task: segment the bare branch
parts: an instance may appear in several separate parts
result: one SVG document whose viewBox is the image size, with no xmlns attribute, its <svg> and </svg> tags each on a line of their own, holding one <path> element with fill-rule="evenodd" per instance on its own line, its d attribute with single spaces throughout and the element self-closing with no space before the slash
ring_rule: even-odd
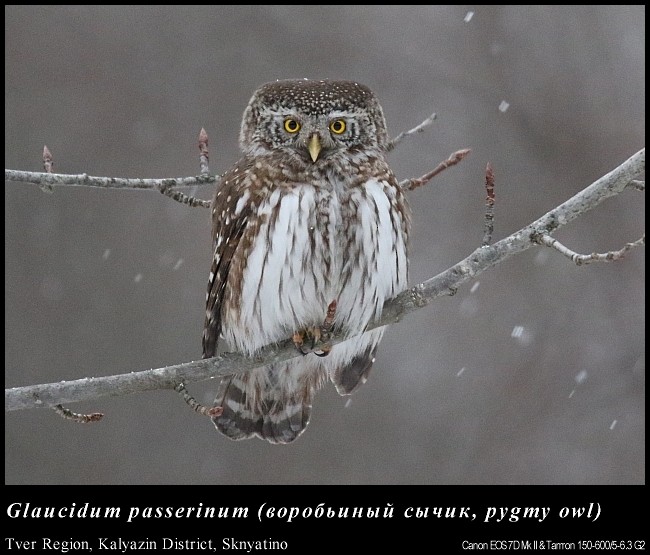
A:
<svg viewBox="0 0 650 555">
<path fill-rule="evenodd" d="M 403 132 L 399 134 L 393 139 L 389 143 L 386 150 L 391 151 L 406 137 L 414 134 L 423 132 L 428 126 L 430 126 L 437 117 L 437 113 L 433 113 L 421 123 L 415 127 L 407 131 Z"/>
<path fill-rule="evenodd" d="M 45 145 L 43 156 L 46 172 L 35 172 L 5 169 L 5 181 L 34 184 L 44 188 L 51 188 L 55 186 L 76 186 L 102 188 L 135 189 L 156 189 L 169 196 L 167 191 L 184 187 L 191 187 L 202 185 L 218 184 L 221 178 L 209 174 L 208 161 L 209 163 L 208 136 L 202 127 L 199 137 L 200 165 L 200 175 L 192 177 L 150 179 L 136 178 L 123 178 L 90 176 L 85 173 L 81 174 L 59 174 L 51 173 L 53 166 L 51 153 Z M 434 113 L 419 125 L 409 131 L 401 133 L 389 144 L 388 150 L 392 150 L 404 137 L 422 131 L 434 121 L 436 114 Z M 178 201 L 193 206 L 209 206 L 209 204 L 195 203 L 182 200 Z M 46 152 L 49 159 L 49 167 L 46 161 Z"/>
<path fill-rule="evenodd" d="M 44 145 L 43 154 L 43 160 L 44 168 L 46 173 L 51 174 L 53 169 L 53 157 L 50 151 L 46 145 Z M 40 186 L 42 191 L 48 193 L 53 193 L 53 189 L 51 185 L 44 184 Z"/>
<path fill-rule="evenodd" d="M 201 175 L 194 177 L 154 179 L 138 179 L 95 177 L 85 174 L 73 175 L 52 173 L 53 163 L 51 154 L 46 145 L 44 148 L 43 157 L 45 173 L 21 171 L 5 169 L 5 180 L 10 181 L 37 184 L 45 192 L 53 192 L 53 185 L 79 186 L 109 188 L 158 189 L 161 193 L 178 202 L 194 207 L 211 207 L 211 202 L 186 195 L 174 190 L 180 187 L 185 187 L 215 183 L 218 183 L 219 179 L 209 174 L 209 168 L 208 135 L 203 127 L 199 135 L 200 167 Z"/>
<path fill-rule="evenodd" d="M 545 234 L 534 238 L 538 243 L 552 248 L 556 250 L 579 266 L 595 261 L 606 262 L 620 260 L 626 253 L 634 248 L 641 246 L 645 244 L 645 234 L 639 239 L 633 242 L 627 244 L 619 250 L 602 253 L 580 254 L 573 251 L 561 243 L 557 239 Z"/>
<path fill-rule="evenodd" d="M 178 202 L 193 207 L 211 207 L 211 201 L 196 198 L 175 190 L 166 183 L 159 189 L 161 193 Z M 202 127 L 199 135 L 200 167 L 201 175 L 209 176 L 209 169 L 208 164 L 209 160 L 208 141 L 208 134 Z"/>
<path fill-rule="evenodd" d="M 399 185 L 406 190 L 413 190 L 425 184 L 438 174 L 450 167 L 457 164 L 465 158 L 471 151 L 471 149 L 462 149 L 453 153 L 444 161 L 438 164 L 435 169 L 424 175 L 419 178 L 407 179 L 400 182 Z"/>
<path fill-rule="evenodd" d="M 485 189 L 486 187 L 486 203 L 485 222 L 484 229 L 483 246 L 488 246 L 492 239 L 494 224 L 494 206 L 495 202 L 494 179 L 494 173 L 489 161 L 486 167 Z"/>
<path fill-rule="evenodd" d="M 160 189 L 166 186 L 170 188 L 193 187 L 193 186 L 215 184 L 219 182 L 220 178 L 212 175 L 203 175 L 188 177 L 153 179 L 131 178 L 99 177 L 84 174 L 58 174 L 5 169 L 5 181 L 27 183 L 39 185 L 91 187 L 100 188 L 135 189 Z"/>
<path fill-rule="evenodd" d="M 645 170 L 645 148 L 568 200 L 525 227 L 492 245 L 479 247 L 467 257 L 448 269 L 386 302 L 380 319 L 370 323 L 366 330 L 398 322 L 406 315 L 427 305 L 438 297 L 454 294 L 459 287 L 488 269 L 538 244 L 536 238 L 551 233 L 596 207 L 606 199 L 619 194 L 628 187 L 634 187 L 630 182 Z M 189 362 L 162 368 L 111 376 L 5 389 L 5 411 L 53 406 L 59 404 L 159 389 L 174 389 L 181 383 L 188 383 L 242 372 L 294 358 L 297 354 L 293 342 L 289 339 L 281 343 L 264 348 L 254 357 L 250 358 L 234 353 L 228 353 L 209 359 Z M 341 335 L 332 333 L 326 342 L 333 345 L 345 340 Z"/>
<path fill-rule="evenodd" d="M 100 421 L 104 417 L 104 413 L 94 413 L 86 414 L 76 413 L 59 404 L 52 407 L 55 412 L 64 419 L 69 420 L 80 423 L 91 423 Z"/>
<path fill-rule="evenodd" d="M 182 192 L 173 190 L 171 187 L 165 185 L 160 188 L 160 192 L 164 195 L 182 204 L 186 204 L 192 207 L 211 207 L 211 201 L 207 200 L 200 199 L 190 196 L 186 195 Z"/>
<path fill-rule="evenodd" d="M 53 158 L 51 153 L 47 146 L 48 145 L 44 145 L 43 155 L 43 159 L 44 167 L 46 173 L 52 173 L 53 167 Z"/>
<path fill-rule="evenodd" d="M 208 137 L 207 132 L 202 127 L 199 136 L 200 165 L 200 171 L 201 175 L 209 175 L 209 160 L 208 141 Z"/>
<path fill-rule="evenodd" d="M 213 407 L 209 408 L 197 402 L 195 398 L 189 394 L 183 383 L 180 383 L 173 389 L 180 394 L 191 409 L 201 415 L 211 417 L 219 417 L 223 412 L 223 407 Z"/>
</svg>

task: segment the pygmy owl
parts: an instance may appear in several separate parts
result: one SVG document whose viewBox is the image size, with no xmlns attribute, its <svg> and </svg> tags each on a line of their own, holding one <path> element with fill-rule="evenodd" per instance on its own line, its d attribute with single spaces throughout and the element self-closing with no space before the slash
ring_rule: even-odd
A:
<svg viewBox="0 0 650 555">
<path fill-rule="evenodd" d="M 407 288 L 407 244 L 411 214 L 405 198 L 384 156 L 389 142 L 382 108 L 371 90 L 355 81 L 289 80 L 264 84 L 254 94 L 244 112 L 239 141 L 243 156 L 222 178 L 212 202 L 213 259 L 209 277 L 203 345 L 203 358 L 215 356 L 220 334 L 231 348 L 253 356 L 262 346 L 292 337 L 297 345 L 325 322 L 329 307 L 333 316 L 333 328 L 350 338 L 326 351 L 316 352 L 223 379 L 214 402 L 223 412 L 212 420 L 219 431 L 234 440 L 257 436 L 273 443 L 288 443 L 298 438 L 309 422 L 313 395 L 329 378 L 341 395 L 349 395 L 367 380 L 385 326 L 363 333 L 369 322 L 380 316 L 384 302 Z"/>
</svg>

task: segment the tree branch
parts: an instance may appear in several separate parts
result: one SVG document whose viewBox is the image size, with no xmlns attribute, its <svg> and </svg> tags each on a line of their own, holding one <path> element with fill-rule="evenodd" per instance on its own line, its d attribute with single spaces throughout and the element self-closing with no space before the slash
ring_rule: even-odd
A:
<svg viewBox="0 0 650 555">
<path fill-rule="evenodd" d="M 492 240 L 494 225 L 495 186 L 494 173 L 491 164 L 488 161 L 486 168 L 485 189 L 486 187 L 486 207 L 484 229 L 484 235 L 482 243 L 483 246 L 488 246 Z"/>
<path fill-rule="evenodd" d="M 201 175 L 209 175 L 209 158 L 208 141 L 208 137 L 207 133 L 203 127 L 199 134 L 199 143 L 198 143 L 200 154 L 200 171 Z"/>
<path fill-rule="evenodd" d="M 430 126 L 437 117 L 437 113 L 433 113 L 421 123 L 415 127 L 407 131 L 403 132 L 399 134 L 393 139 L 389 142 L 387 147 L 387 151 L 391 151 L 406 137 L 414 134 L 423 132 L 428 126 Z"/>
<path fill-rule="evenodd" d="M 404 190 L 413 190 L 424 185 L 430 181 L 431 179 L 450 167 L 457 164 L 465 158 L 471 151 L 471 149 L 461 149 L 451 154 L 447 159 L 440 163 L 431 171 L 421 177 L 402 180 L 399 184 Z"/>
<path fill-rule="evenodd" d="M 406 315 L 422 308 L 440 296 L 453 295 L 459 287 L 488 269 L 538 244 L 535 239 L 550 234 L 597 206 L 606 199 L 619 194 L 628 187 L 636 189 L 639 182 L 632 180 L 645 170 L 645 149 L 642 149 L 616 168 L 571 198 L 528 225 L 492 245 L 479 247 L 467 257 L 448 269 L 386 302 L 381 317 L 365 329 L 369 330 L 379 326 L 398 322 Z M 149 370 L 118 375 L 5 389 L 5 411 L 33 408 L 51 407 L 56 405 L 158 389 L 176 389 L 179 385 L 251 370 L 266 365 L 288 360 L 297 355 L 293 342 L 289 339 L 281 343 L 264 348 L 253 359 L 234 353 L 227 353 L 217 357 Z M 345 339 L 333 333 L 328 339 L 328 344 L 333 345 Z"/>
<path fill-rule="evenodd" d="M 568 258 L 578 266 L 596 261 L 604 262 L 620 260 L 626 253 L 634 248 L 641 246 L 645 244 L 645 233 L 643 236 L 636 241 L 626 243 L 621 249 L 604 253 L 579 254 L 564 245 L 556 239 L 548 235 L 542 235 L 535 238 L 537 242 L 556 250 Z"/>
<path fill-rule="evenodd" d="M 86 414 L 76 413 L 66 408 L 59 404 L 52 407 L 55 412 L 64 419 L 69 420 L 80 423 L 91 423 L 100 421 L 103 417 L 103 413 L 94 413 Z"/>
<path fill-rule="evenodd" d="M 177 201 L 194 206 L 209 206 L 211 202 L 194 199 L 186 200 L 190 197 L 181 194 L 175 195 L 171 194 L 174 189 L 219 183 L 221 177 L 209 175 L 209 166 L 208 135 L 203 127 L 199 134 L 198 146 L 200 154 L 200 175 L 191 177 L 151 179 L 131 178 L 98 177 L 85 174 L 58 174 L 52 173 L 53 165 L 53 157 L 46 145 L 43 154 L 43 161 L 46 172 L 36 172 L 5 169 L 5 181 L 34 184 L 39 186 L 47 192 L 51 192 L 53 186 L 77 186 L 101 188 L 136 189 L 156 189 Z M 389 142 L 388 150 L 393 150 L 397 144 L 407 136 L 421 132 L 435 120 L 436 114 L 434 113 L 413 129 L 399 134 Z"/>
<path fill-rule="evenodd" d="M 188 187 L 218 183 L 220 177 L 209 175 L 203 175 L 188 177 L 154 179 L 132 178 L 97 177 L 84 174 L 59 174 L 5 169 L 5 181 L 19 182 L 39 185 L 62 186 L 76 186 L 102 188 L 135 189 L 152 189 Z"/>
<path fill-rule="evenodd" d="M 44 168 L 46 173 L 51 174 L 53 171 L 54 164 L 53 163 L 53 157 L 47 146 L 48 145 L 44 145 L 43 154 L 43 162 Z M 41 185 L 40 187 L 43 192 L 48 193 L 53 193 L 53 189 L 51 185 Z"/>
</svg>

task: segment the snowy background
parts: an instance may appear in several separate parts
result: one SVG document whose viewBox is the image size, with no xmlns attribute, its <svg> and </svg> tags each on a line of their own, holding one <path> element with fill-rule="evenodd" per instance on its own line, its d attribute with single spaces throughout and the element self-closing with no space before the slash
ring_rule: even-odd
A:
<svg viewBox="0 0 650 555">
<path fill-rule="evenodd" d="M 414 285 L 459 261 L 480 244 L 483 232 L 485 163 L 495 167 L 497 194 L 495 240 L 510 234 L 585 187 L 645 146 L 645 7 L 344 7 L 5 7 L 5 168 L 42 171 L 41 153 L 44 143 L 53 151 L 56 172 L 126 177 L 172 177 L 198 174 L 197 135 L 203 125 L 210 135 L 211 172 L 221 172 L 236 160 L 239 123 L 247 101 L 257 85 L 279 78 L 345 78 L 368 84 L 381 99 L 392 136 L 414 126 L 435 110 L 439 118 L 425 133 L 403 142 L 389 158 L 400 179 L 422 175 L 457 148 L 472 147 L 471 157 L 410 196 L 414 214 L 410 279 Z M 174 392 L 159 391 L 71 405 L 72 410 L 107 413 L 102 423 L 79 426 L 43 409 L 8 413 L 5 420 L 5 482 L 12 484 L 242 483 L 611 484 L 645 483 L 644 249 L 636 249 L 621 262 L 577 267 L 550 249 L 535 248 L 487 272 L 452 298 L 443 298 L 388 330 L 369 381 L 347 403 L 329 386 L 316 397 L 309 430 L 292 446 L 273 446 L 258 440 L 233 443 L 216 432 L 210 421 L 193 414 Z M 59 188 L 49 196 L 33 185 L 5 184 L 5 387 L 151 369 L 199 358 L 210 250 L 209 210 L 185 207 L 154 192 Z M 579 252 L 612 250 L 644 232 L 644 194 L 629 190 L 559 232 L 556 237 Z M 200 401 L 210 403 L 217 384 L 205 381 L 190 388 Z M 213 192 L 206 186 L 195 193 L 209 199 Z"/>
</svg>

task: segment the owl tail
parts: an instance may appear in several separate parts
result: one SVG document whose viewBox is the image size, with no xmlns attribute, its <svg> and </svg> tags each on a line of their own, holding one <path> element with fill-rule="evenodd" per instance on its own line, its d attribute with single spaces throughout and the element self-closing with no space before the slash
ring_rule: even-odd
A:
<svg viewBox="0 0 650 555">
<path fill-rule="evenodd" d="M 234 440 L 247 439 L 256 436 L 275 444 L 285 444 L 294 441 L 306 428 L 309 422 L 313 395 L 321 380 L 316 378 L 316 374 L 304 374 L 296 378 L 292 376 L 295 372 L 292 363 L 282 363 L 243 374 L 237 374 L 221 382 L 215 401 L 215 406 L 219 406 L 224 410 L 220 415 L 211 419 L 221 433 Z"/>
</svg>

